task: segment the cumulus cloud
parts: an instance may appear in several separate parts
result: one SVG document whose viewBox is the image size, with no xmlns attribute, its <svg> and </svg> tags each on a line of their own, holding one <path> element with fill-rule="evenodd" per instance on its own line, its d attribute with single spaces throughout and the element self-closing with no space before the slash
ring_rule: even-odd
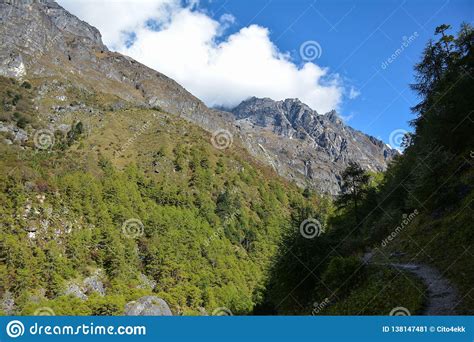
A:
<svg viewBox="0 0 474 342">
<path fill-rule="evenodd" d="M 148 0 L 128 1 L 110 1 L 78 0 L 58 0 L 60 5 L 83 20 L 96 27 L 100 30 L 105 44 L 110 48 L 115 50 L 120 48 L 125 41 L 127 33 L 131 32 L 143 26 L 146 21 L 158 17 L 165 17 L 168 15 L 167 11 L 172 11 L 171 7 L 177 7 L 175 0 Z"/>
<path fill-rule="evenodd" d="M 235 18 L 227 13 L 216 19 L 199 9 L 197 1 L 191 1 L 184 5 L 177 0 L 104 1 L 70 0 L 59 0 L 60 4 L 82 19 L 97 27 L 102 33 L 105 44 L 110 48 L 130 56 L 176 80 L 192 93 L 201 99 L 209 106 L 219 106 L 232 107 L 251 96 L 268 97 L 278 100 L 297 97 L 321 113 L 338 108 L 344 92 L 340 78 L 327 69 L 311 62 L 300 65 L 294 62 L 289 53 L 280 51 L 271 40 L 269 29 L 258 25 L 245 26 L 233 34 L 226 35 L 228 28 L 235 23 Z M 356 93 L 351 89 L 349 97 L 353 97 Z"/>
</svg>

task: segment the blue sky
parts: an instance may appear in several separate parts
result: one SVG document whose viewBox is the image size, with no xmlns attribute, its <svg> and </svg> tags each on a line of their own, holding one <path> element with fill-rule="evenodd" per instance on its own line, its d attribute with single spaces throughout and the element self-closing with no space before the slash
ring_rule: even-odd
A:
<svg viewBox="0 0 474 342">
<path fill-rule="evenodd" d="M 399 142 L 400 133 L 410 129 L 407 122 L 414 117 L 409 108 L 419 101 L 409 87 L 413 80 L 413 66 L 419 59 L 424 46 L 433 35 L 435 27 L 443 23 L 451 24 L 456 31 L 462 21 L 473 23 L 474 1 L 463 0 L 401 1 L 365 1 L 343 0 L 338 1 L 290 0 L 127 0 L 116 1 L 97 0 L 59 0 L 60 4 L 101 31 L 104 41 L 110 49 L 126 54 L 174 79 L 210 106 L 234 106 L 250 96 L 269 97 L 279 100 L 296 96 L 322 114 L 335 108 L 350 126 L 379 138 L 395 147 L 394 132 Z"/>
<path fill-rule="evenodd" d="M 414 117 L 409 108 L 417 103 L 417 98 L 408 85 L 413 82 L 413 65 L 417 62 L 426 43 L 433 35 L 435 27 L 443 23 L 451 24 L 456 31 L 462 21 L 473 23 L 474 1 L 319 1 L 286 1 L 282 0 L 238 1 L 215 0 L 203 4 L 214 17 L 224 13 L 231 13 L 237 18 L 233 29 L 255 23 L 269 28 L 272 40 L 283 51 L 290 51 L 295 60 L 302 63 L 298 47 L 304 42 L 310 40 L 318 41 L 322 49 L 321 57 L 317 60 L 318 64 L 340 74 L 347 83 L 353 85 L 360 94 L 356 99 L 344 99 L 340 109 L 341 115 L 349 118 L 348 123 L 354 127 L 388 142 L 390 133 L 397 129 L 409 130 L 408 121 Z M 384 69 L 381 65 L 402 45 L 404 37 L 409 38 L 415 31 L 419 34 L 398 57 Z"/>
</svg>

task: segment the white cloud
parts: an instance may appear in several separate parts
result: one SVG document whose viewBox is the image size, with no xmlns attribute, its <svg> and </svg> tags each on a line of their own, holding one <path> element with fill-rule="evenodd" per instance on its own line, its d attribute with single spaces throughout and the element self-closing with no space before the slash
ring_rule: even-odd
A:
<svg viewBox="0 0 474 342">
<path fill-rule="evenodd" d="M 147 19 L 154 19 L 165 18 L 172 12 L 179 8 L 179 1 L 175 0 L 125 0 L 127 1 L 115 0 L 110 1 L 104 0 L 58 0 L 58 3 L 66 9 L 81 19 L 98 28 L 102 34 L 104 43 L 111 49 L 119 49 L 125 42 L 124 32 L 132 32 L 143 26 Z"/>
<path fill-rule="evenodd" d="M 345 116 L 344 115 L 340 115 L 341 119 L 346 123 L 347 123 L 355 117 L 355 113 L 351 112 L 351 113 Z"/>
<path fill-rule="evenodd" d="M 330 74 L 328 68 L 323 68 L 313 63 L 298 65 L 293 62 L 288 53 L 281 52 L 271 40 L 269 29 L 256 25 L 247 26 L 227 37 L 223 34 L 236 20 L 231 14 L 223 14 L 218 21 L 196 7 L 197 1 L 192 1 L 186 6 L 182 6 L 179 0 L 104 1 L 70 0 L 59 0 L 60 4 L 84 20 L 95 26 L 102 32 L 104 41 L 110 48 L 130 56 L 174 79 L 210 106 L 234 106 L 250 96 L 268 97 L 278 100 L 289 98 L 299 98 L 319 112 L 323 113 L 338 108 L 344 91 L 339 76 Z M 132 32 L 136 35 L 132 45 L 126 45 L 127 34 Z M 358 95 L 356 89 L 350 89 L 349 98 Z M 146 25 L 151 19 L 154 25 Z"/>
<path fill-rule="evenodd" d="M 349 93 L 348 97 L 352 100 L 353 99 L 357 98 L 362 93 L 353 87 L 351 87 Z"/>
</svg>

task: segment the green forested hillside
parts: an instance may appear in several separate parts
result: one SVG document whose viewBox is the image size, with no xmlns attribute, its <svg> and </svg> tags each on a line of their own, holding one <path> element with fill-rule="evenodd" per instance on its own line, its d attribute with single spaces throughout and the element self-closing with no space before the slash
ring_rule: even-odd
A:
<svg viewBox="0 0 474 342">
<path fill-rule="evenodd" d="M 0 179 L 0 208 L 1 232 L 0 295 L 15 299 L 15 313 L 31 314 L 39 307 L 49 307 L 57 314 L 122 314 L 126 302 L 147 294 L 154 293 L 166 300 L 175 314 L 211 314 L 214 309 L 225 306 L 235 314 L 248 314 L 261 299 L 269 268 L 284 234 L 298 227 L 292 219 L 294 215 L 304 209 L 309 213 L 324 215 L 324 206 L 315 196 L 304 198 L 301 190 L 284 182 L 271 171 L 253 163 L 236 144 L 225 151 L 215 148 L 208 133 L 171 115 L 158 110 L 125 109 L 117 111 L 105 111 L 101 117 L 79 112 L 70 122 L 70 130 L 65 133 L 57 132 L 41 142 L 49 143 L 39 150 L 33 141 L 1 146 Z M 75 284 L 80 286 L 90 277 L 101 280 L 105 288 L 105 297 L 94 291 L 87 293 L 87 300 L 64 294 Z M 5 81 L 4 87 L 18 88 L 17 84 Z"/>
<path fill-rule="evenodd" d="M 426 264 L 438 270 L 440 275 L 450 281 L 458 293 L 458 299 L 450 304 L 459 314 L 472 314 L 474 305 L 474 254 L 473 195 L 474 173 L 474 99 L 473 28 L 466 24 L 461 27 L 457 36 L 450 35 L 450 26 L 442 25 L 436 31 L 436 40 L 429 42 L 420 61 L 415 67 L 416 84 L 411 87 L 419 94 L 421 101 L 413 110 L 416 116 L 412 123 L 414 132 L 405 136 L 405 152 L 393 161 L 385 173 L 378 175 L 367 174 L 356 165 L 352 165 L 343 176 L 343 191 L 335 203 L 339 208 L 329 220 L 327 233 L 313 241 L 306 241 L 295 233 L 286 241 L 287 251 L 281 254 L 268 287 L 266 304 L 261 311 L 291 314 L 301 312 L 321 314 L 387 314 L 395 307 L 405 307 L 413 314 L 423 314 L 429 296 L 424 284 L 410 273 L 394 269 L 388 264 L 397 263 Z M 373 256 L 372 264 L 364 264 L 360 258 L 370 251 Z"/>
<path fill-rule="evenodd" d="M 420 96 L 420 104 L 414 108 L 413 133 L 406 136 L 404 154 L 395 159 L 384 174 L 368 174 L 353 163 L 342 176 L 342 194 L 333 201 L 283 181 L 270 169 L 253 161 L 237 141 L 223 149 L 213 146 L 211 135 L 170 113 L 137 107 L 110 96 L 75 88 L 74 84 L 49 80 L 52 88 L 46 91 L 33 81 L 27 83 L 4 78 L 0 79 L 1 112 L 0 177 L 0 292 L 3 314 L 32 314 L 42 307 L 61 315 L 123 315 L 125 303 L 149 294 L 155 294 L 168 302 L 174 314 L 211 314 L 215 309 L 225 308 L 235 314 L 386 314 L 401 305 L 413 314 L 424 314 L 427 298 L 426 284 L 412 274 L 389 267 L 390 263 L 422 263 L 435 268 L 457 288 L 459 300 L 453 304 L 457 313 L 472 313 L 474 272 L 473 185 L 474 141 L 473 92 L 473 30 L 464 24 L 457 36 L 451 36 L 449 26 L 438 27 L 436 40 L 428 44 L 419 64 L 415 66 L 416 83 L 412 87 Z M 310 232 L 301 231 L 305 222 L 313 223 Z M 55 92 L 56 88 L 67 94 L 67 103 Z M 364 258 L 368 254 L 374 256 L 370 262 Z"/>
<path fill-rule="evenodd" d="M 421 102 L 413 108 L 416 117 L 411 123 L 415 131 L 406 137 L 406 148 L 404 153 L 386 172 L 384 181 L 378 189 L 378 202 L 385 212 L 378 211 L 371 218 L 371 226 L 366 228 L 371 240 L 375 242 L 388 235 L 393 226 L 394 219 L 400 223 L 402 214 L 410 214 L 416 210 L 419 214 L 408 227 L 401 232 L 400 237 L 386 247 L 381 247 L 385 255 L 395 250 L 406 252 L 405 260 L 417 260 L 434 266 L 458 288 L 460 302 L 456 304 L 460 313 L 471 313 L 474 306 L 474 298 L 472 294 L 474 279 L 474 227 L 473 223 L 474 147 L 474 76 L 474 38 L 473 27 L 464 23 L 456 36 L 451 34 L 452 29 L 447 25 L 441 25 L 436 30 L 436 40 L 429 42 L 420 61 L 415 67 L 416 83 L 411 86 L 419 95 Z"/>
</svg>

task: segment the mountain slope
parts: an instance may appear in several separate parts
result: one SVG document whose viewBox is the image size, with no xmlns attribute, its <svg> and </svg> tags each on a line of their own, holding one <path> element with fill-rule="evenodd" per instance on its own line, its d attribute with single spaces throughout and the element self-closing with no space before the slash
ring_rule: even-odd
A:
<svg viewBox="0 0 474 342">
<path fill-rule="evenodd" d="M 72 85 L 85 92 L 92 90 L 117 97 L 113 103 L 120 107 L 123 100 L 139 106 L 156 107 L 181 115 L 210 129 L 225 125 L 219 118 L 227 114 L 208 109 L 204 104 L 171 79 L 121 54 L 109 51 L 102 41 L 99 31 L 71 14 L 53 1 L 35 2 L 28 4 L 1 1 L 0 8 L 2 27 L 0 33 L 0 42 L 2 46 L 0 53 L 0 75 L 19 78 L 37 79 L 47 87 L 51 79 Z"/>
<path fill-rule="evenodd" d="M 365 169 L 374 172 L 380 172 L 385 170 L 388 163 L 398 152 L 388 147 L 380 141 L 364 134 L 344 124 L 335 111 L 321 115 L 296 99 L 287 99 L 283 101 L 274 101 L 268 98 L 260 99 L 254 97 L 242 103 L 232 110 L 238 125 L 247 144 L 247 148 L 255 154 L 262 153 L 268 158 L 270 164 L 284 177 L 294 180 L 302 186 L 308 186 L 316 189 L 320 192 L 336 195 L 340 189 L 340 175 L 352 160 L 358 163 Z"/>
<path fill-rule="evenodd" d="M 240 146 L 237 138 L 225 149 L 213 146 L 210 131 L 232 125 L 232 114 L 211 110 L 172 80 L 122 55 L 108 51 L 101 41 L 97 30 L 68 13 L 52 1 L 23 3 L 2 1 L 0 5 L 1 25 L 0 74 L 13 78 L 0 77 L 0 294 L 0 314 L 34 314 L 45 308 L 59 315 L 123 315 L 125 303 L 153 293 L 165 299 L 174 314 L 211 314 L 217 309 L 224 307 L 236 314 L 250 313 L 255 305 L 260 302 L 270 266 L 283 235 L 298 228 L 291 218 L 305 207 L 313 216 L 319 211 L 317 197 L 305 198 L 301 190 L 256 161 Z"/>
<path fill-rule="evenodd" d="M 33 139 L 0 145 L 0 314 L 32 314 L 45 307 L 60 315 L 84 315 L 123 314 L 125 303 L 146 295 L 155 294 L 166 300 L 174 314 L 211 314 L 214 310 L 224 307 L 236 314 L 248 314 L 261 299 L 269 268 L 284 234 L 297 229 L 291 218 L 305 206 L 317 212 L 316 198 L 307 201 L 296 186 L 287 184 L 270 170 L 256 164 L 245 151 L 235 146 L 223 151 L 212 146 L 209 133 L 184 120 L 158 110 L 138 108 L 130 108 L 93 115 L 87 111 L 74 112 L 71 125 L 61 124 L 63 129 L 37 139 L 37 133 L 48 131 L 32 129 L 37 122 L 27 123 L 23 130 Z M 33 87 L 28 89 L 8 79 L 1 79 L 0 95 L 7 96 L 9 92 L 24 99 L 37 97 L 42 88 Z M 101 107 L 90 98 L 89 108 Z M 1 132 L 1 139 L 14 139 Z"/>
<path fill-rule="evenodd" d="M 243 143 L 255 158 L 275 169 L 278 173 L 302 186 L 308 186 L 319 191 L 335 195 L 340 189 L 340 174 L 350 159 L 357 162 L 370 171 L 383 171 L 394 152 L 379 141 L 354 130 L 342 123 L 333 112 L 323 116 L 296 100 L 277 101 L 252 99 L 244 102 L 233 111 L 237 120 L 229 113 L 208 108 L 199 100 L 170 78 L 118 53 L 109 51 L 102 41 L 98 30 L 69 13 L 53 1 L 33 2 L 25 4 L 3 0 L 0 4 L 1 30 L 0 75 L 28 80 L 35 85 L 42 88 L 42 95 L 36 98 L 37 113 L 52 113 L 46 117 L 40 117 L 39 121 L 47 124 L 79 109 L 74 106 L 65 107 L 74 101 L 83 104 L 87 102 L 85 98 L 101 94 L 101 105 L 105 108 L 123 108 L 129 106 L 156 108 L 184 117 L 210 132 L 225 129 L 233 138 L 235 144 Z M 253 119 L 254 115 L 272 117 L 270 126 L 260 125 Z M 44 97 L 54 100 L 44 102 Z"/>
</svg>

